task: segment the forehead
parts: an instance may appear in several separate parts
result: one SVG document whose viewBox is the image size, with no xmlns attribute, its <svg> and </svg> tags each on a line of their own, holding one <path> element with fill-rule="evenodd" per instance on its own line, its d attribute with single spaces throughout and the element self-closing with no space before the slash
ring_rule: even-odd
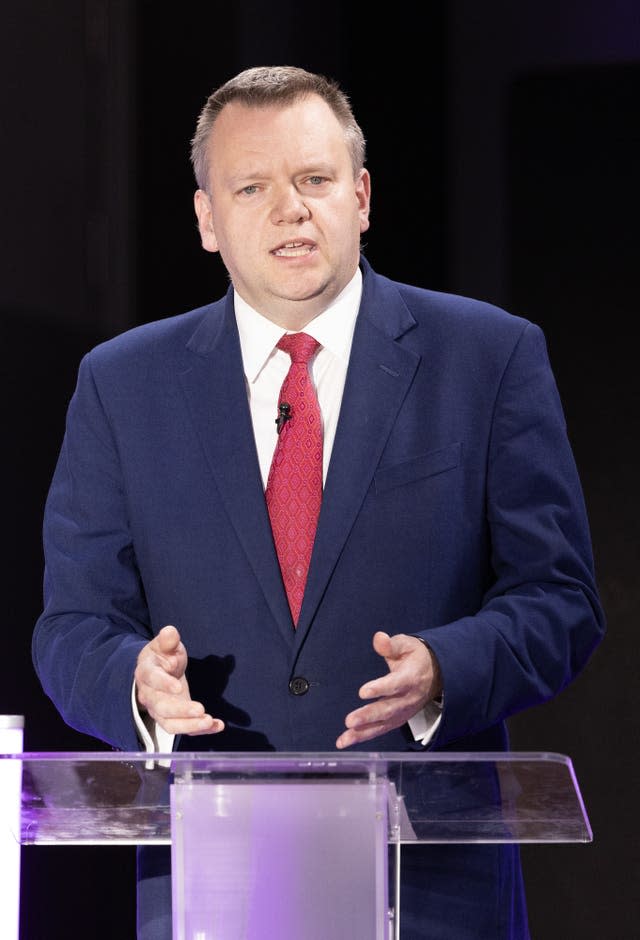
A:
<svg viewBox="0 0 640 940">
<path fill-rule="evenodd" d="M 313 161 L 318 159 L 350 162 L 345 131 L 329 106 L 319 96 L 311 95 L 286 104 L 255 107 L 233 102 L 225 106 L 214 123 L 209 142 L 210 169 L 215 173 L 217 169 L 225 171 L 232 167 L 237 171 L 246 164 L 275 162 L 284 160 Z"/>
</svg>

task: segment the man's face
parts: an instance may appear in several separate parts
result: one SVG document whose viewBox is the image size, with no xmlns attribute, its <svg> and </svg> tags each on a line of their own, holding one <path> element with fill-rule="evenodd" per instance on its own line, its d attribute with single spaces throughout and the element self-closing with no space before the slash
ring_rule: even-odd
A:
<svg viewBox="0 0 640 940">
<path fill-rule="evenodd" d="M 368 229 L 370 186 L 368 171 L 362 170 L 355 180 L 343 129 L 327 104 L 315 94 L 283 107 L 250 108 L 235 102 L 226 106 L 215 121 L 210 140 L 209 195 L 199 189 L 194 200 L 204 249 L 219 252 L 236 289 L 244 300 L 266 317 L 287 328 L 302 328 L 337 296 L 354 274 L 359 260 L 360 234 Z"/>
</svg>

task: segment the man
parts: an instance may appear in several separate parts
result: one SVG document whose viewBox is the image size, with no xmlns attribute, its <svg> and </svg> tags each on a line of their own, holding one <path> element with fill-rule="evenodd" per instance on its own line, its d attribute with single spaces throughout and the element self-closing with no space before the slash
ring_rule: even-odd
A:
<svg viewBox="0 0 640 940">
<path fill-rule="evenodd" d="M 181 316 L 138 328 L 94 349 L 83 361 L 45 517 L 46 603 L 34 635 L 34 663 L 45 689 L 70 725 L 126 750 L 149 749 L 294 750 L 448 748 L 459 751 L 506 749 L 505 717 L 554 695 L 581 670 L 604 631 L 582 495 L 542 334 L 534 324 L 483 303 L 397 284 L 375 273 L 360 253 L 360 235 L 369 228 L 370 178 L 364 166 L 364 140 L 345 96 L 333 83 L 298 68 L 257 68 L 241 73 L 212 94 L 201 115 L 191 151 L 198 184 L 195 206 L 203 248 L 220 254 L 232 282 L 225 299 Z M 528 937 L 516 849 L 501 846 L 419 847 L 403 864 L 403 939 Z M 170 936 L 167 853 L 141 851 L 138 936 Z M 304 425 L 303 457 L 294 456 L 293 488 L 278 506 L 288 448 Z M 285 561 L 282 539 L 309 512 L 299 556 Z M 309 348 L 301 365 L 281 337 L 299 333 Z M 319 519 L 306 505 L 317 476 L 321 489 Z M 282 529 L 279 514 L 296 508 Z"/>
</svg>

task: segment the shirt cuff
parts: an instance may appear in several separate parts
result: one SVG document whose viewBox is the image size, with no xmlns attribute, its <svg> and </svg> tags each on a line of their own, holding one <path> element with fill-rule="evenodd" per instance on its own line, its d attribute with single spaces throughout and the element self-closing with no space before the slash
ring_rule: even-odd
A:
<svg viewBox="0 0 640 940">
<path fill-rule="evenodd" d="M 437 700 L 433 700 L 427 703 L 425 707 L 410 719 L 408 720 L 408 724 L 415 740 L 425 746 L 432 740 L 440 724 L 442 716 L 442 711 L 444 703 L 444 695 Z"/>
<path fill-rule="evenodd" d="M 141 715 L 137 704 L 135 683 L 135 679 L 132 688 L 131 703 L 133 715 L 139 739 L 148 753 L 172 753 L 175 736 L 167 732 L 147 714 Z"/>
</svg>

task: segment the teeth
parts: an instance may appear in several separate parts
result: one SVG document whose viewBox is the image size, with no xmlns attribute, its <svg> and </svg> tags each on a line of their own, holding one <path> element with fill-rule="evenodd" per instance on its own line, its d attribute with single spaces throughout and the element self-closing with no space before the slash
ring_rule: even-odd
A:
<svg viewBox="0 0 640 940">
<path fill-rule="evenodd" d="M 288 243 L 281 248 L 277 249 L 274 253 L 277 256 L 292 257 L 296 257 L 304 255 L 308 253 L 312 250 L 311 246 L 296 242 Z"/>
</svg>

